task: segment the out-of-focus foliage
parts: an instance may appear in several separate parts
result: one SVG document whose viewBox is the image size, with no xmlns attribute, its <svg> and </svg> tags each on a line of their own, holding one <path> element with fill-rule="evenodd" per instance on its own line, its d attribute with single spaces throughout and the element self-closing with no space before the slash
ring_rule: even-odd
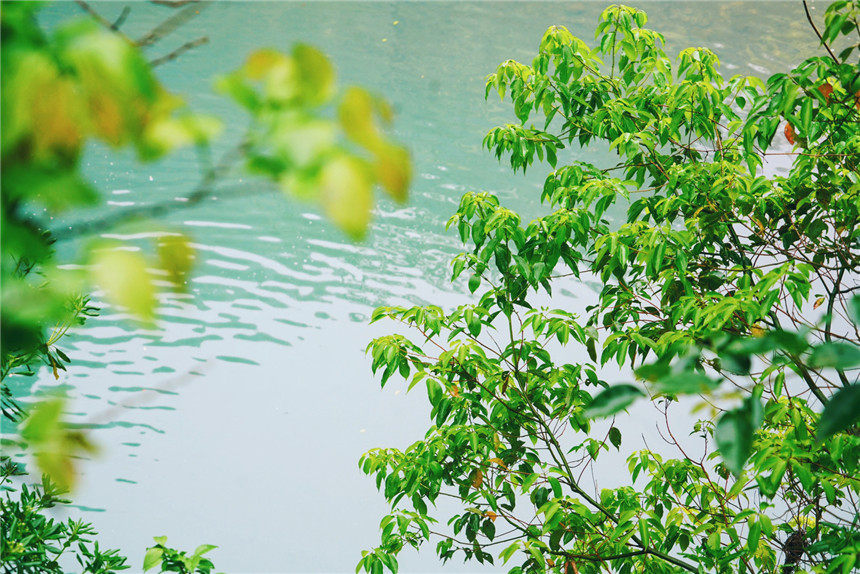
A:
<svg viewBox="0 0 860 574">
<path fill-rule="evenodd" d="M 159 82 L 140 48 L 159 36 L 154 32 L 136 43 L 101 18 L 88 16 L 66 22 L 47 34 L 37 25 L 38 2 L 4 2 L 0 14 L 2 37 L 0 92 L 2 97 L 0 228 L 2 311 L 0 358 L 3 417 L 17 421 L 23 414 L 8 385 L 7 376 L 31 376 L 38 365 L 48 365 L 56 378 L 70 360 L 56 345 L 66 330 L 98 312 L 82 294 L 97 286 L 108 301 L 148 324 L 155 319 L 158 298 L 155 279 L 166 280 L 177 290 L 185 287 L 195 257 L 189 238 L 172 230 L 161 230 L 152 253 L 135 252 L 114 243 L 93 239 L 79 261 L 62 261 L 55 258 L 50 222 L 58 215 L 99 205 L 102 195 L 81 175 L 81 159 L 88 142 L 98 139 L 112 149 L 133 148 L 139 161 L 153 161 L 183 146 L 197 146 L 201 157 L 210 157 L 209 144 L 222 130 L 219 119 L 195 113 Z M 269 178 L 291 196 L 318 202 L 336 225 L 354 239 L 365 235 L 371 218 L 374 186 L 379 186 L 397 201 L 405 201 L 412 170 L 407 152 L 383 132 L 393 116 L 386 103 L 358 86 L 339 90 L 331 61 L 316 48 L 298 44 L 289 55 L 267 49 L 255 51 L 241 68 L 218 79 L 216 88 L 246 109 L 253 119 L 249 130 L 227 162 L 202 167 L 200 186 L 190 191 L 185 205 L 194 205 L 211 194 L 220 177 L 236 164 Z M 39 448 L 37 459 L 64 487 L 72 485 L 71 457 L 89 446 L 81 435 L 64 430 L 56 402 L 37 409 L 23 436 L 24 447 Z M 138 215 L 132 211 L 112 215 L 114 223 Z"/>
<path fill-rule="evenodd" d="M 860 568 L 860 382 L 860 276 L 860 68 L 857 63 L 860 3 L 842 0 L 828 5 L 823 24 L 821 53 L 770 79 L 719 75 L 717 55 L 705 48 L 684 49 L 673 64 L 663 51 L 663 36 L 646 28 L 646 13 L 622 5 L 606 8 L 597 25 L 594 48 L 559 25 L 548 30 L 531 65 L 506 60 L 487 80 L 487 92 L 509 98 L 519 122 L 491 129 L 483 144 L 498 157 L 508 156 L 515 172 L 545 160 L 551 168 L 542 192 L 549 213 L 526 224 L 490 193 L 466 193 L 449 224 L 471 248 L 453 260 L 453 278 L 464 275 L 477 300 L 448 312 L 434 306 L 378 308 L 373 319 L 394 318 L 421 333 L 414 343 L 400 334 L 378 338 L 367 348 L 385 386 L 395 374 L 426 389 L 433 421 L 424 438 L 405 449 L 376 448 L 361 458 L 361 470 L 374 477 L 392 510 L 381 522 L 381 546 L 363 554 L 356 571 L 397 573 L 399 550 L 435 539 L 439 557 L 508 562 L 510 574 L 554 572 L 560 574 L 704 572 L 821 572 L 847 574 Z M 641 431 L 623 410 L 646 397 L 652 401 L 666 448 L 626 451 L 628 477 L 617 471 L 606 482 L 595 462 L 605 451 L 620 450 Z M 534 307 L 535 292 L 545 300 L 567 276 L 598 283 L 597 301 L 578 316 L 569 310 Z M 779 151 L 774 138 L 793 144 L 790 170 L 782 176 L 762 173 L 764 158 Z M 573 160 L 566 147 L 602 147 L 619 156 L 616 165 L 599 166 Z M 700 396 L 700 420 L 687 426 L 674 404 L 681 395 Z M 628 372 L 631 381 L 610 386 L 604 379 L 607 367 Z M 441 499 L 459 504 L 450 515 L 434 508 Z"/>
</svg>

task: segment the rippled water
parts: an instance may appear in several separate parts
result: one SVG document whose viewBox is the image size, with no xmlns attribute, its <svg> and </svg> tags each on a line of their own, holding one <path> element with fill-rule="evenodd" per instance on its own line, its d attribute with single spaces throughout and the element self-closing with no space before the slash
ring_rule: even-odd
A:
<svg viewBox="0 0 860 574">
<path fill-rule="evenodd" d="M 406 208 L 380 199 L 370 237 L 362 244 L 351 243 L 309 205 L 287 200 L 258 181 L 226 180 L 214 199 L 188 209 L 176 209 L 160 220 L 103 231 L 104 235 L 147 250 L 154 234 L 176 230 L 192 235 L 198 260 L 188 294 L 162 294 L 159 327 L 145 331 L 103 303 L 102 315 L 64 341 L 74 363 L 59 389 L 72 400 L 71 420 L 89 429 L 104 450 L 98 458 L 81 463 L 85 474 L 74 500 L 102 533 L 102 545 L 122 548 L 137 569 L 152 536 L 166 534 L 181 549 L 208 542 L 221 547 L 212 556 L 220 570 L 235 572 L 351 572 L 361 552 L 378 541 L 377 524 L 385 509 L 371 482 L 356 469 L 359 455 L 373 446 L 405 446 L 422 435 L 427 425 L 422 395 L 406 396 L 396 383 L 380 392 L 363 351 L 369 339 L 395 329 L 390 325 L 366 325 L 372 309 L 377 305 L 434 303 L 447 308 L 471 300 L 463 283 L 449 284 L 449 259 L 460 250 L 457 239 L 443 227 L 466 190 L 491 190 L 528 219 L 542 212 L 538 200 L 545 167 L 516 176 L 480 148 L 487 129 L 512 119 L 508 104 L 483 99 L 483 78 L 507 57 L 530 61 L 547 26 L 561 23 L 588 41 L 603 3 L 397 2 L 214 3 L 152 51 L 154 58 L 197 36 L 208 35 L 211 42 L 158 69 L 163 81 L 199 109 L 227 117 L 228 130 L 217 151 L 228 150 L 245 121 L 239 112 L 209 90 L 215 75 L 238 66 L 253 47 L 270 46 L 286 50 L 297 40 L 317 45 L 333 57 L 343 83 L 363 83 L 387 97 L 397 110 L 396 135 L 412 149 L 416 179 Z M 690 45 L 705 45 L 720 54 L 725 74 L 783 72 L 814 43 L 798 3 L 648 3 L 649 26 L 665 33 L 671 54 Z M 102 210 L 56 223 L 59 230 L 99 215 L 189 194 L 200 175 L 191 152 L 154 165 L 138 165 L 128 156 L 94 148 L 87 157 L 86 171 L 108 200 Z M 149 29 L 166 13 L 163 8 L 135 3 L 125 29 L 133 37 Z M 573 310 L 593 295 L 585 285 L 568 284 L 552 303 Z M 429 547 L 418 556 L 403 552 L 404 571 L 439 571 Z M 45 9 L 44 22 L 49 26 L 79 10 L 62 2 Z M 32 391 L 39 396 L 57 387 L 46 371 Z M 74 239 L 59 246 L 63 254 L 72 258 L 83 243 Z M 93 4 L 112 20 L 123 3 Z M 596 148 L 583 157 L 597 159 L 602 151 Z M 455 563 L 446 570 L 469 568 Z"/>
</svg>

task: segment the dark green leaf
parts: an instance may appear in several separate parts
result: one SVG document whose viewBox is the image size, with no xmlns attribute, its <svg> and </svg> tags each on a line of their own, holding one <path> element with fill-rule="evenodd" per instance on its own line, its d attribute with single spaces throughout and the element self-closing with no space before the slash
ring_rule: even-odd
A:
<svg viewBox="0 0 860 574">
<path fill-rule="evenodd" d="M 854 384 L 841 389 L 833 395 L 823 411 L 816 433 L 816 440 L 820 442 L 836 433 L 846 429 L 860 422 L 860 385 Z"/>
<path fill-rule="evenodd" d="M 809 363 L 813 368 L 820 368 L 831 367 L 841 369 L 851 368 L 860 365 L 860 347 L 851 343 L 837 342 L 831 343 L 824 343 L 813 348 L 810 356 Z"/>
<path fill-rule="evenodd" d="M 614 426 L 610 428 L 608 435 L 610 441 L 616 449 L 620 449 L 621 442 L 622 440 L 622 436 L 620 430 Z"/>
</svg>

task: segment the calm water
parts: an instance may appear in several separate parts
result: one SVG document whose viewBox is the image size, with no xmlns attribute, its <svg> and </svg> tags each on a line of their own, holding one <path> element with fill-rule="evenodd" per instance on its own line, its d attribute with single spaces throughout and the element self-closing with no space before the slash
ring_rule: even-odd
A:
<svg viewBox="0 0 860 574">
<path fill-rule="evenodd" d="M 144 225 L 106 230 L 104 234 L 147 249 L 152 230 L 179 230 L 193 236 L 199 259 L 188 295 L 162 295 L 159 328 L 142 331 L 105 303 L 100 317 L 64 341 L 74 366 L 59 382 L 71 405 L 70 420 L 88 427 L 104 452 L 81 465 L 84 473 L 75 501 L 100 532 L 103 546 L 122 548 L 137 569 L 152 535 L 167 535 L 171 544 L 188 550 L 203 542 L 220 545 L 211 556 L 221 572 L 352 572 L 362 550 L 378 543 L 377 524 L 386 509 L 372 482 L 356 469 L 360 453 L 377 446 L 404 446 L 421 437 L 427 426 L 422 394 L 406 396 L 398 383 L 380 391 L 363 351 L 369 339 L 396 329 L 393 325 L 366 325 L 372 309 L 377 305 L 435 303 L 447 308 L 472 300 L 464 284 L 450 284 L 448 262 L 460 245 L 443 227 L 465 190 L 491 190 L 528 219 L 542 212 L 537 199 L 546 168 L 515 176 L 481 149 L 481 139 L 491 126 L 513 120 L 507 103 L 483 99 L 484 77 L 506 58 L 530 61 L 547 26 L 561 23 L 589 42 L 603 3 L 382 3 L 217 3 L 151 50 L 154 58 L 204 34 L 211 42 L 158 69 L 162 80 L 198 108 L 227 118 L 228 129 L 217 151 L 227 150 L 245 121 L 239 111 L 209 90 L 215 75 L 237 67 L 254 47 L 271 46 L 286 50 L 298 40 L 319 46 L 336 61 L 342 83 L 360 83 L 385 95 L 397 110 L 396 135 L 412 149 L 416 175 L 408 207 L 380 200 L 370 237 L 361 244 L 352 244 L 308 205 L 285 199 L 258 181 L 226 181 L 213 200 Z M 651 27 L 665 33 L 671 54 L 691 45 L 706 46 L 719 53 L 725 74 L 782 72 L 814 43 L 799 3 L 709 3 L 645 3 Z M 128 157 L 93 148 L 85 169 L 109 202 L 97 215 L 188 194 L 200 176 L 192 153 L 157 164 L 139 165 Z M 135 3 L 124 29 L 135 38 L 163 18 L 166 9 Z M 586 285 L 570 284 L 557 292 L 553 305 L 576 310 L 594 295 Z M 440 571 L 430 547 L 419 554 L 403 551 L 402 571 Z M 44 10 L 46 26 L 78 12 L 76 5 L 64 2 Z M 32 391 L 40 395 L 57 386 L 46 371 Z M 120 12 L 122 3 L 93 4 L 111 20 Z M 59 248 L 71 258 L 81 246 L 71 240 Z M 80 220 L 74 218 L 56 223 L 60 230 Z M 454 562 L 446 571 L 470 569 Z"/>
</svg>

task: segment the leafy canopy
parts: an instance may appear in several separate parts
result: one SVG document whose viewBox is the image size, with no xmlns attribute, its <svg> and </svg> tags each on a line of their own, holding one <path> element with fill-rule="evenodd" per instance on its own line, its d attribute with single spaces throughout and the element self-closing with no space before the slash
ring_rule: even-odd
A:
<svg viewBox="0 0 860 574">
<path fill-rule="evenodd" d="M 606 8 L 597 24 L 594 48 L 559 25 L 548 29 L 530 66 L 509 59 L 487 78 L 487 90 L 510 100 L 518 122 L 491 129 L 483 144 L 517 172 L 545 160 L 552 168 L 542 190 L 548 213 L 528 224 L 490 193 L 466 193 L 450 223 L 470 249 L 453 260 L 453 279 L 464 275 L 477 300 L 448 312 L 434 306 L 379 308 L 373 318 L 401 320 L 421 333 L 416 343 L 398 334 L 375 339 L 368 349 L 384 386 L 395 374 L 427 389 L 432 423 L 424 438 L 403 450 L 384 448 L 365 453 L 359 466 L 374 479 L 393 509 L 381 522 L 381 546 L 364 554 L 356 570 L 396 572 L 399 550 L 435 539 L 438 556 L 508 563 L 511 573 L 751 572 L 798 569 L 847 574 L 858 567 L 860 420 L 860 300 L 856 295 L 860 255 L 858 160 L 860 156 L 860 70 L 856 62 L 860 3 L 843 1 L 828 6 L 822 31 L 822 53 L 768 79 L 720 76 L 718 55 L 704 48 L 685 49 L 673 63 L 664 53 L 662 35 L 646 28 L 646 13 L 623 5 Z M 601 488 L 584 479 L 604 451 L 622 448 L 636 426 L 621 411 L 644 396 L 654 404 L 671 449 L 626 451 L 628 477 L 616 476 Z M 580 315 L 566 309 L 535 308 L 531 300 L 566 276 L 600 283 L 597 302 Z M 704 417 L 679 435 L 673 428 L 679 395 L 703 396 Z M 561 149 L 602 145 L 619 159 L 607 166 L 561 159 Z M 776 176 L 762 169 L 779 137 L 793 144 L 790 171 Z M 603 378 L 609 363 L 628 370 L 630 381 L 610 386 Z M 566 363 L 553 357 L 572 357 L 568 346 L 581 347 L 582 361 Z M 458 508 L 442 516 L 432 510 L 444 498 Z"/>
</svg>

